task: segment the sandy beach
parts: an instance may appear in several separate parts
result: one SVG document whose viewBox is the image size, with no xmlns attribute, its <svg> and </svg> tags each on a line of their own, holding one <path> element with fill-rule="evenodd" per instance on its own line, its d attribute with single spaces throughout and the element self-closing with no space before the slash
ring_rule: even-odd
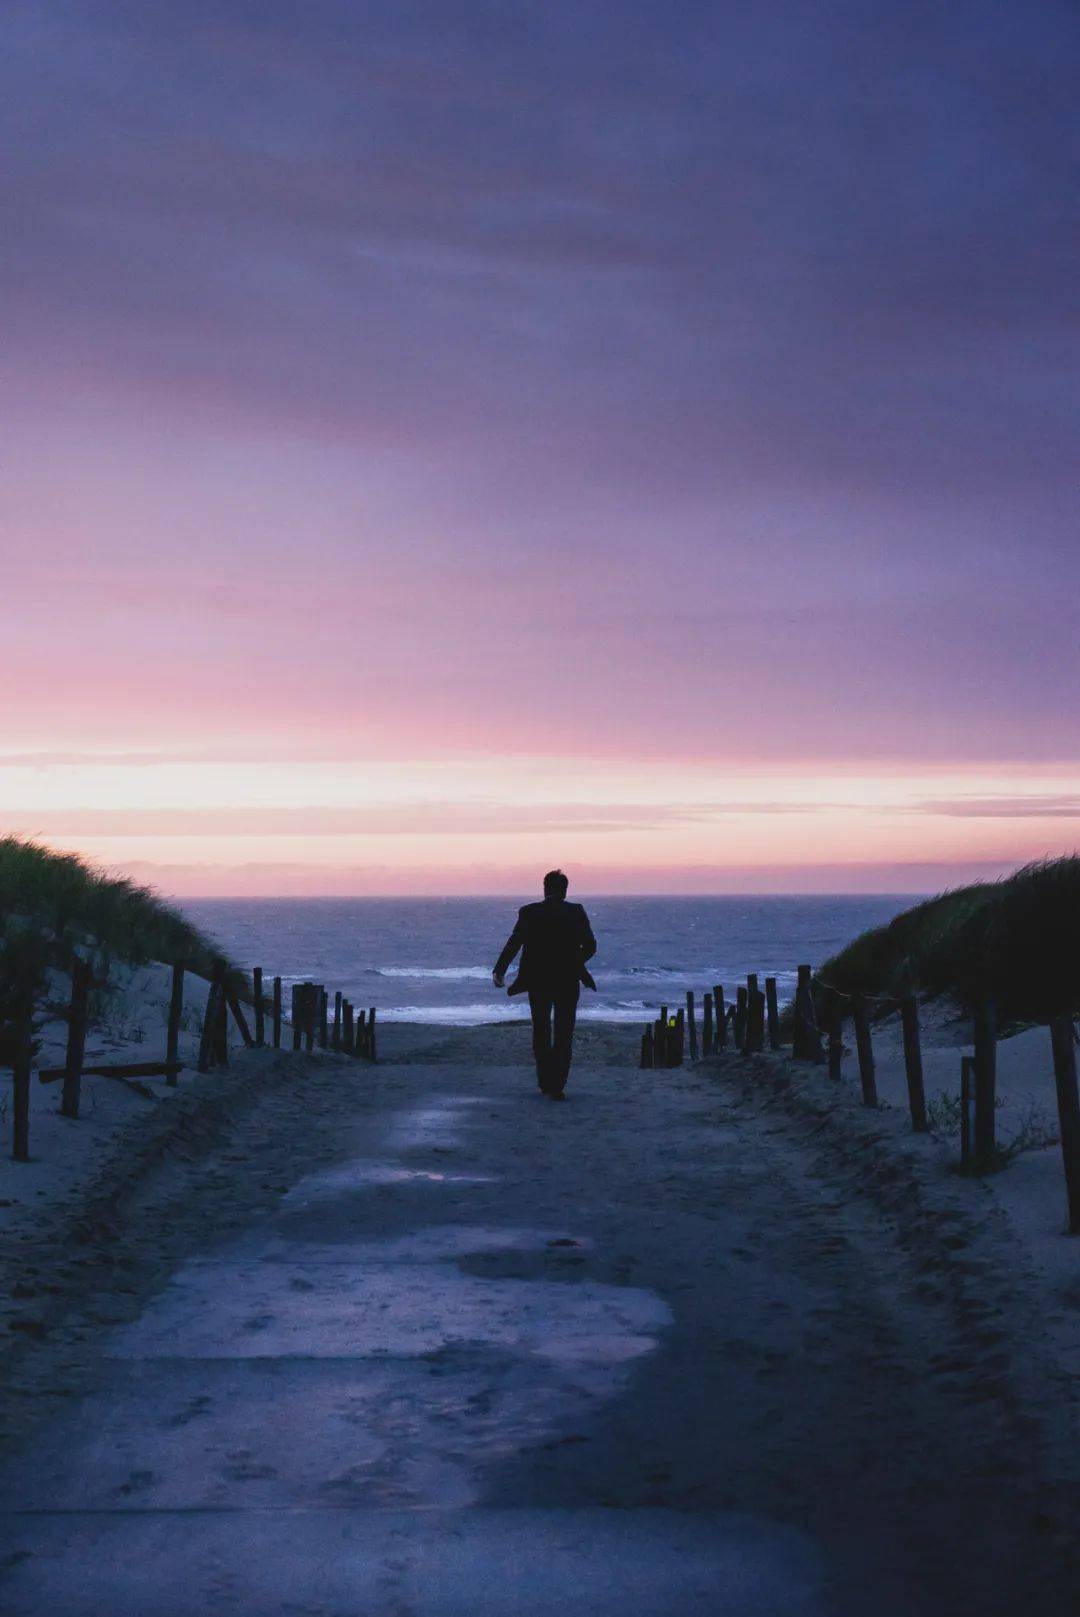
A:
<svg viewBox="0 0 1080 1617">
<path fill-rule="evenodd" d="M 558 1610 L 794 1614 L 1003 1612 L 1061 1612 L 1078 1477 L 1068 1339 L 1075 1308 L 1053 1262 L 1038 1266 L 1011 1206 L 1027 1179 L 1015 1167 L 978 1186 L 950 1174 L 942 1141 L 911 1138 L 898 1106 L 867 1114 L 822 1074 L 765 1056 L 642 1073 L 633 1034 L 620 1026 L 583 1029 L 568 1104 L 555 1107 L 536 1094 L 523 1024 L 475 1029 L 387 1026 L 377 1069 L 332 1054 L 240 1053 L 228 1068 L 154 1100 L 109 1089 L 84 1136 L 97 1168 L 43 1196 L 47 1162 L 3 1169 L 15 1282 L 9 1289 L 2 1600 L 6 1612 L 545 1613 Z M 1049 1229 L 1041 1247 L 1075 1249 Z"/>
</svg>

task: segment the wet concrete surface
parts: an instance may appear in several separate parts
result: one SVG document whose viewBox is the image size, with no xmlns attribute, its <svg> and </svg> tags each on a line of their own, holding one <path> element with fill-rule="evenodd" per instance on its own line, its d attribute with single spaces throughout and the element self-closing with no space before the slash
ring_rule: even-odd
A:
<svg viewBox="0 0 1080 1617">
<path fill-rule="evenodd" d="M 90 1384 L 5 1467 L 1 1603 L 4 1613 L 107 1617 L 234 1613 L 318 1617 L 640 1613 L 642 1617 L 831 1617 L 858 1611 L 916 1616 L 951 1609 L 939 1544 L 949 1536 L 953 1438 L 915 1385 L 925 1321 L 909 1319 L 890 1297 L 891 1257 L 872 1274 L 845 1218 L 776 1132 L 730 1116 L 709 1080 L 678 1074 L 659 1096 L 619 1069 L 595 1066 L 577 1073 L 571 1103 L 556 1108 L 534 1094 L 527 1070 L 463 1062 L 399 1066 L 357 1107 L 324 1076 L 306 1091 L 307 1122 L 279 1095 L 252 1119 L 234 1160 L 260 1168 L 260 1150 L 303 1166 L 273 1201 L 242 1214 L 244 1167 L 234 1173 L 231 1229 L 207 1231 L 122 1321 L 89 1337 Z M 302 1134 L 320 1129 L 317 1152 Z"/>
</svg>

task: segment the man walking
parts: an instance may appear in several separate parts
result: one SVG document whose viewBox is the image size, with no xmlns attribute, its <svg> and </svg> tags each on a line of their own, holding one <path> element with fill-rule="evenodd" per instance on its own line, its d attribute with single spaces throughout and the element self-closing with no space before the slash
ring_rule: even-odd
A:
<svg viewBox="0 0 1080 1617">
<path fill-rule="evenodd" d="M 538 1084 L 543 1093 L 562 1101 L 572 1058 L 572 1042 L 581 982 L 594 989 L 595 985 L 585 966 L 596 951 L 596 943 L 584 907 L 566 901 L 568 878 L 556 869 L 543 877 L 544 900 L 522 907 L 516 925 L 494 968 L 493 980 L 497 989 L 505 986 L 505 973 L 520 949 L 522 957 L 518 976 L 508 993 L 528 992 L 532 1019 L 533 1044 Z"/>
</svg>

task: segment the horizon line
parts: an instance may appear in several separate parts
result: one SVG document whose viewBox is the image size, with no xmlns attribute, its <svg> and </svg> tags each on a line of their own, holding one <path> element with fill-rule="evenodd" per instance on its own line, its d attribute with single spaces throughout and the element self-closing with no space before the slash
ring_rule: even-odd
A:
<svg viewBox="0 0 1080 1617">
<path fill-rule="evenodd" d="M 430 892 L 410 894 L 396 893 L 308 893 L 304 894 L 272 893 L 258 894 L 190 893 L 177 895 L 164 892 L 163 897 L 175 902 L 186 900 L 200 902 L 304 902 L 313 900 L 339 902 L 373 899 L 398 902 L 441 901 L 511 900 L 524 895 L 511 892 L 446 893 Z M 629 892 L 580 892 L 580 899 L 657 899 L 693 901 L 710 898 L 773 899 L 798 898 L 925 898 L 931 895 L 924 890 L 907 891 L 876 889 L 845 891 L 823 889 L 819 891 L 741 891 L 688 893 L 683 891 Z M 969 881 L 965 886 L 981 884 Z"/>
</svg>

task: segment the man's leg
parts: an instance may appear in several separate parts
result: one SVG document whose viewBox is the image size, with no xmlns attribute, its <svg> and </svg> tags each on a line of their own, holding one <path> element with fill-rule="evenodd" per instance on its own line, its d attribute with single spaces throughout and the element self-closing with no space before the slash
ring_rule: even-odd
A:
<svg viewBox="0 0 1080 1617">
<path fill-rule="evenodd" d="M 565 1088 L 569 1073 L 572 1056 L 572 1045 L 580 987 L 575 983 L 572 988 L 559 991 L 554 1000 L 554 1040 L 551 1061 L 549 1087 L 552 1092 L 560 1094 Z"/>
<path fill-rule="evenodd" d="M 541 990 L 529 990 L 529 1001 L 532 1020 L 533 1050 L 536 1065 L 537 1081 L 542 1091 L 548 1091 L 552 1058 L 552 1014 L 553 1000 L 550 992 Z"/>
</svg>

